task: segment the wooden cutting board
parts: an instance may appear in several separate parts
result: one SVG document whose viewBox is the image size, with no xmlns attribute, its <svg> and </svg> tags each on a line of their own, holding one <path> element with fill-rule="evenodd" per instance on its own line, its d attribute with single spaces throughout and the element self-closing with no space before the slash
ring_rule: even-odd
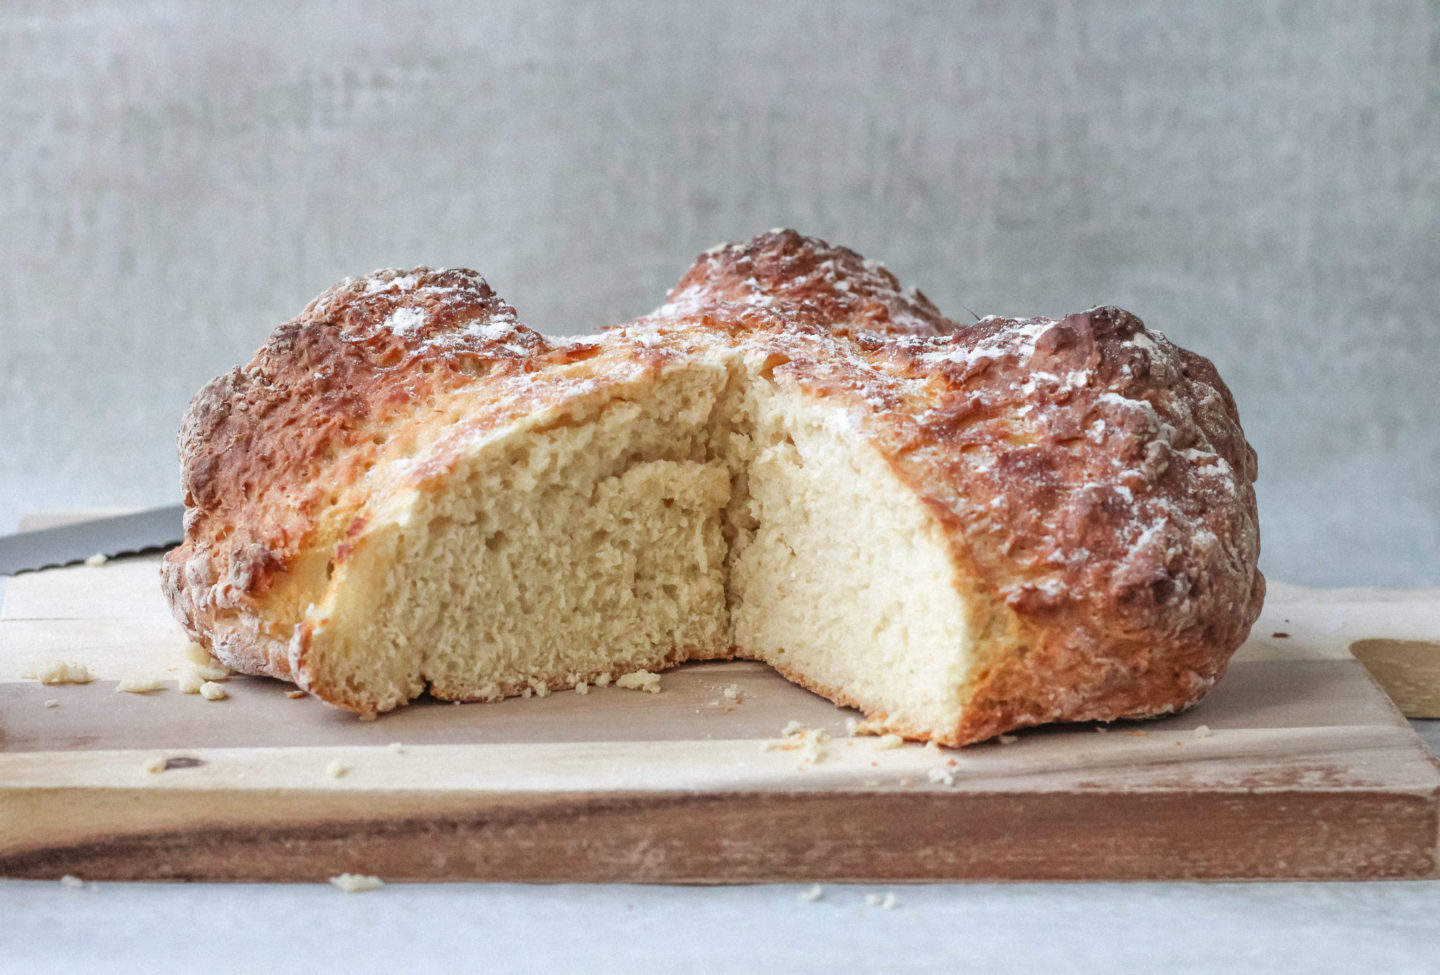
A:
<svg viewBox="0 0 1440 975">
<path fill-rule="evenodd" d="M 316 880 L 347 872 L 401 879 L 698 882 L 985 879 L 1390 878 L 1435 876 L 1440 767 L 1348 649 L 1360 640 L 1435 640 L 1440 634 L 1440 592 L 1321 591 L 1275 585 L 1253 636 L 1211 698 L 1186 714 L 1146 723 L 1048 728 L 961 750 L 878 747 L 876 738 L 846 736 L 847 711 L 791 685 L 758 663 L 707 663 L 668 672 L 659 695 L 610 688 L 480 706 L 422 702 L 367 723 L 310 699 L 289 699 L 289 685 L 260 678 L 232 677 L 223 702 L 178 693 L 185 639 L 160 598 L 155 557 L 21 575 L 10 580 L 0 618 L 0 876 L 41 878 Z M 87 664 L 99 677 L 86 685 L 46 686 L 20 675 L 62 658 Z M 818 763 L 776 741 L 791 720 L 833 735 Z M 116 693 L 117 680 L 160 676 L 171 683 L 151 695 Z"/>
</svg>

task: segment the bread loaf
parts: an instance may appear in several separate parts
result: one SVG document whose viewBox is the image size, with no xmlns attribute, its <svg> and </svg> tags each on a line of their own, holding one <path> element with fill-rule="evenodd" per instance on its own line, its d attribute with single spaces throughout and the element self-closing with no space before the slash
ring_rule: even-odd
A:
<svg viewBox="0 0 1440 975">
<path fill-rule="evenodd" d="M 163 588 L 184 628 L 232 669 L 289 680 L 331 704 L 372 716 L 426 693 L 448 700 L 490 700 L 699 659 L 748 657 L 904 736 L 958 746 L 1036 723 L 1146 717 L 1189 707 L 1213 687 L 1258 614 L 1264 593 L 1253 482 L 1257 466 L 1228 391 L 1208 360 L 1176 346 L 1123 310 L 1105 306 L 1057 320 L 989 318 L 962 326 L 855 252 L 783 230 L 704 253 L 655 313 L 588 338 L 548 338 L 526 327 L 473 271 L 382 271 L 338 284 L 277 330 L 251 362 L 202 388 L 185 417 L 179 439 L 187 512 L 185 541 L 164 559 Z"/>
</svg>

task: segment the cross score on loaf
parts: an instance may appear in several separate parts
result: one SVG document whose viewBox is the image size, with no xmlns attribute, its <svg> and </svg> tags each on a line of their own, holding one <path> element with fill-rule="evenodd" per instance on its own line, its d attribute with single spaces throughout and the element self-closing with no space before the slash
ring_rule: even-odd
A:
<svg viewBox="0 0 1440 975">
<path fill-rule="evenodd" d="M 860 708 L 875 728 L 956 746 L 1036 723 L 1156 716 L 1197 703 L 1221 676 L 1262 606 L 1254 453 L 1244 438 L 1232 397 L 1208 359 L 1178 347 L 1120 308 L 1102 307 L 1063 318 L 953 322 L 874 261 L 787 230 L 704 253 L 655 313 L 592 337 L 551 339 L 524 326 L 478 274 L 465 270 L 384 271 L 339 283 L 274 332 L 250 363 L 210 382 L 194 399 L 179 432 L 187 537 L 163 562 L 163 589 L 183 626 L 233 669 L 286 679 L 339 707 L 374 716 L 428 692 L 446 700 L 490 700 L 703 658 L 754 657 L 835 702 Z"/>
</svg>

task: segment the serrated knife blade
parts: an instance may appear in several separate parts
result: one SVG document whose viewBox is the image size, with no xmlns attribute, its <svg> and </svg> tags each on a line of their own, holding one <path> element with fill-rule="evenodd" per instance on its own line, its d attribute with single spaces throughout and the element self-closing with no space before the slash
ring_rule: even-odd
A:
<svg viewBox="0 0 1440 975">
<path fill-rule="evenodd" d="M 85 521 L 52 528 L 0 536 L 0 576 L 81 562 L 98 554 L 111 558 L 174 546 L 183 539 L 183 504 L 112 517 Z"/>
</svg>

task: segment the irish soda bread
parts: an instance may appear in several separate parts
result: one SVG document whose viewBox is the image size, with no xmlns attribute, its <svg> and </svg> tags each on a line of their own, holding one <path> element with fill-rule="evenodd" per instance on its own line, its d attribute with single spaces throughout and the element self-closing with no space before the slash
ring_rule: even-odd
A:
<svg viewBox="0 0 1440 975">
<path fill-rule="evenodd" d="M 477 274 L 464 270 L 383 271 L 340 283 L 275 332 L 251 362 L 206 385 L 187 411 L 179 438 L 187 509 L 185 542 L 164 560 L 163 589 L 184 627 L 233 669 L 287 679 L 332 704 L 372 716 L 426 692 L 447 700 L 486 700 L 703 658 L 751 657 L 836 702 L 861 708 L 877 729 L 955 746 L 1039 722 L 1146 717 L 1191 706 L 1213 686 L 1258 614 L 1263 594 L 1253 482 L 1257 468 L 1228 391 L 1208 361 L 1171 343 L 1123 310 L 1106 306 L 1064 318 L 952 322 L 877 264 L 809 237 L 778 231 L 703 254 L 657 312 L 594 337 L 556 340 L 529 330 Z"/>
</svg>

